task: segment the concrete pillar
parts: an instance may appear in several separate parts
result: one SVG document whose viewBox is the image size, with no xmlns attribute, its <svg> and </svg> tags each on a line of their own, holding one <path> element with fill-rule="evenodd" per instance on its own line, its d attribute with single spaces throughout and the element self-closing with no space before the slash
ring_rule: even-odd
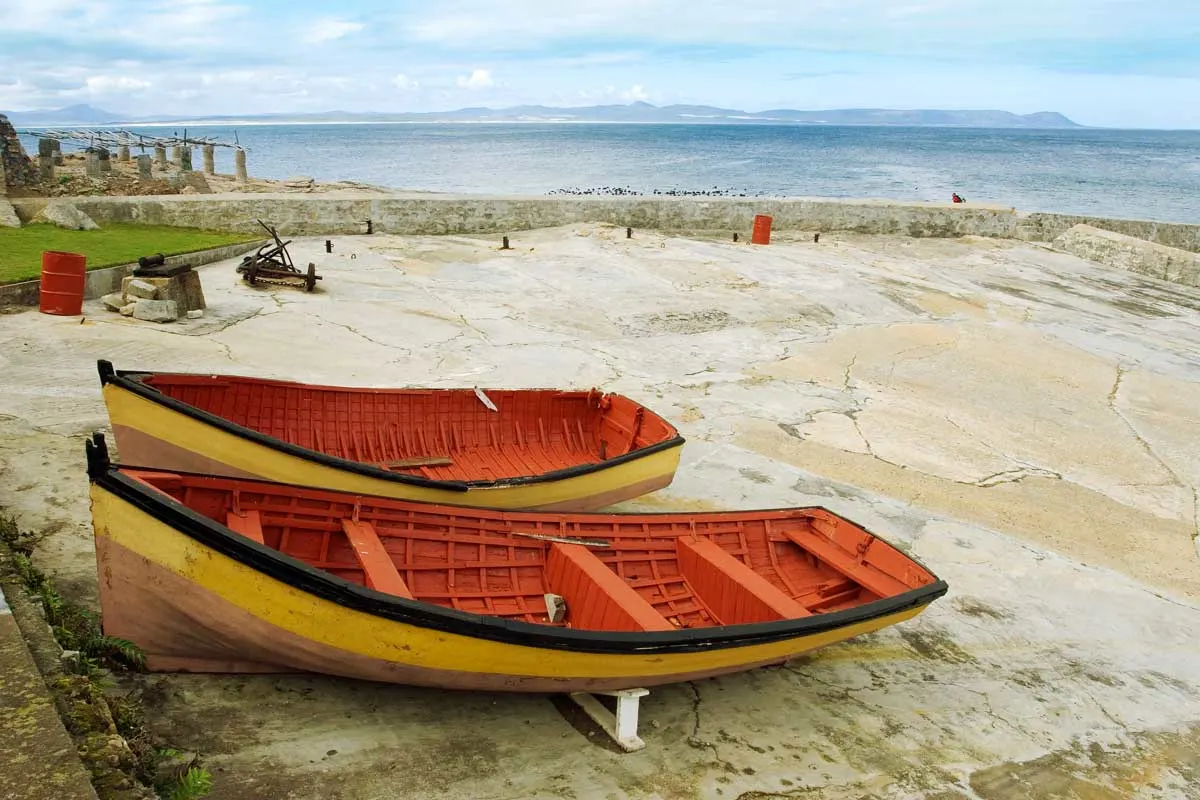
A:
<svg viewBox="0 0 1200 800">
<path fill-rule="evenodd" d="M 193 167 L 193 149 L 189 146 L 179 147 L 179 166 L 181 171 L 186 172 L 192 171 Z"/>
<path fill-rule="evenodd" d="M 141 154 L 137 156 L 139 179 L 144 180 L 148 180 L 152 179 L 152 163 L 151 156 L 147 154 Z"/>
<path fill-rule="evenodd" d="M 87 176 L 93 178 L 97 178 L 101 177 L 101 173 L 99 152 L 95 150 L 89 149 L 85 153 L 85 171 Z"/>
<path fill-rule="evenodd" d="M 38 155 L 39 181 L 44 185 L 48 185 L 53 182 L 55 161 L 55 146 L 59 143 L 55 140 L 44 138 L 38 138 Z"/>
<path fill-rule="evenodd" d="M 165 146 L 155 146 L 154 151 L 154 164 L 161 169 L 165 169 L 167 166 L 167 155 Z"/>
<path fill-rule="evenodd" d="M 245 150 L 239 149 L 235 151 L 235 171 L 236 179 L 241 182 L 246 182 L 248 178 L 246 163 L 246 154 Z"/>
<path fill-rule="evenodd" d="M 210 175 L 215 175 L 215 145 L 203 145 L 203 173 Z"/>
<path fill-rule="evenodd" d="M 118 162 L 127 163 L 131 161 L 130 151 L 130 147 L 122 145 L 118 149 Z"/>
<path fill-rule="evenodd" d="M 98 158 L 99 170 L 102 175 L 106 175 L 112 173 L 112 165 L 109 151 L 101 147 L 98 151 Z"/>
<path fill-rule="evenodd" d="M 171 147 L 170 156 L 170 161 L 177 166 L 180 164 L 180 152 L 181 148 L 177 145 Z"/>
<path fill-rule="evenodd" d="M 52 148 L 53 164 L 56 166 L 62 166 L 64 163 L 63 155 L 61 149 L 61 143 L 56 140 L 51 140 Z"/>
</svg>

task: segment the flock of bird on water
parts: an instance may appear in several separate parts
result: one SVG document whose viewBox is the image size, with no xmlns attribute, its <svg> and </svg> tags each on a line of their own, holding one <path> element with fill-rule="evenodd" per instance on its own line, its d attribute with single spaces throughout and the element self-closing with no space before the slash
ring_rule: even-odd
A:
<svg viewBox="0 0 1200 800">
<path fill-rule="evenodd" d="M 570 187 L 557 189 L 549 191 L 548 195 L 571 195 L 584 196 L 588 195 L 611 196 L 641 196 L 648 195 L 682 197 L 762 197 L 767 195 L 761 192 L 752 194 L 732 187 L 724 188 L 714 186 L 710 189 L 702 189 L 698 190 L 674 188 L 665 190 L 655 189 L 649 192 L 639 191 L 627 186 L 601 186 L 597 187 Z"/>
</svg>

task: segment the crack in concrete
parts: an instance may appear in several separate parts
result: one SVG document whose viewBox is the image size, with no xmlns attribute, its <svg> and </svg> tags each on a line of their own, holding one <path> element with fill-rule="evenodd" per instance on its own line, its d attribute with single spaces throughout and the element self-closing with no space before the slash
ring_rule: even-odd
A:
<svg viewBox="0 0 1200 800">
<path fill-rule="evenodd" d="M 1117 363 L 1114 383 L 1107 397 L 1107 404 L 1112 411 L 1125 425 L 1146 453 L 1159 464 L 1172 478 L 1175 486 L 1192 492 L 1193 500 L 1193 525 L 1192 542 L 1198 558 L 1200 558 L 1200 490 L 1195 486 L 1185 482 L 1181 476 L 1159 455 L 1148 441 L 1141 435 L 1132 422 L 1115 404 L 1126 372 L 1121 365 Z"/>
<path fill-rule="evenodd" d="M 805 672 L 789 664 L 784 664 L 784 669 L 800 677 L 826 687 L 832 691 L 837 699 L 850 701 L 876 716 L 880 716 L 880 709 L 855 696 L 856 692 L 878 688 L 878 686 L 849 687 L 836 684 Z M 1014 733 L 1024 738 L 1039 739 L 1036 735 L 1024 730 L 1013 722 L 995 711 L 988 693 L 956 682 L 942 679 L 941 683 L 958 688 L 978 696 L 982 701 L 982 708 L 978 709 L 991 719 L 993 728 L 999 723 L 1005 725 Z M 880 676 L 876 676 L 871 670 L 867 669 L 868 674 L 876 681 L 881 680 Z"/>
<path fill-rule="evenodd" d="M 434 291 L 427 286 L 421 285 L 420 290 L 425 293 L 428 297 L 442 306 L 461 322 L 462 325 L 475 333 L 480 339 L 489 344 L 493 344 L 485 332 L 476 327 L 467 319 L 465 315 L 455 309 L 453 305 L 434 293 Z"/>
<path fill-rule="evenodd" d="M 323 323 L 341 328 L 371 343 L 388 349 L 400 351 L 407 354 L 411 354 L 411 350 L 402 346 L 391 344 L 377 340 L 361 332 L 352 326 L 347 324 L 334 322 L 323 317 L 317 317 Z"/>
<path fill-rule="evenodd" d="M 852 391 L 850 387 L 851 372 L 857 361 L 857 353 L 851 356 L 851 358 L 844 370 L 843 379 L 842 392 L 849 393 Z"/>
<path fill-rule="evenodd" d="M 993 720 L 993 729 L 996 721 L 1002 723 L 1014 733 L 1024 738 L 1030 738 L 1036 740 L 1040 738 L 1024 730 L 1008 719 L 998 714 L 993 707 L 988 693 L 951 681 L 942 680 L 941 683 L 961 689 L 977 696 L 982 700 L 984 713 Z M 1038 744 L 1047 745 L 1045 741 Z"/>
<path fill-rule="evenodd" d="M 701 699 L 699 690 L 694 681 L 686 683 L 693 693 L 692 708 L 692 712 L 694 716 L 693 727 L 691 737 L 697 737 L 700 727 L 700 715 L 699 710 L 701 703 Z"/>
<path fill-rule="evenodd" d="M 698 749 L 706 749 L 711 751 L 715 763 L 729 772 L 737 772 L 736 768 L 728 761 L 721 757 L 715 743 L 699 737 L 700 724 L 700 711 L 701 699 L 700 692 L 694 681 L 688 681 L 687 685 L 693 693 L 692 706 L 692 712 L 694 716 L 692 733 L 687 737 L 686 742 L 689 746 Z"/>
<path fill-rule="evenodd" d="M 1019 483 L 1027 478 L 1036 477 L 1045 477 L 1059 480 L 1063 479 L 1061 474 L 1041 468 L 1023 466 L 1016 469 L 999 472 L 966 484 L 984 488 L 989 488 L 1008 483 Z"/>
<path fill-rule="evenodd" d="M 231 347 L 227 344 L 213 339 L 213 343 L 222 349 L 226 358 L 230 361 L 234 361 L 234 358 Z"/>
</svg>

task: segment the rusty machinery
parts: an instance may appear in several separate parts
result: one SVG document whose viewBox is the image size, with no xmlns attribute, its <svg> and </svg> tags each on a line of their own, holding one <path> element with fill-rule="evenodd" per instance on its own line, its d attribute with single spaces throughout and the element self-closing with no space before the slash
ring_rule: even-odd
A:
<svg viewBox="0 0 1200 800">
<path fill-rule="evenodd" d="M 263 245 L 252 255 L 246 255 L 236 270 L 242 274 L 245 281 L 251 285 L 266 284 L 302 287 L 309 292 L 313 291 L 318 280 L 322 280 L 321 276 L 317 275 L 315 263 L 309 262 L 306 272 L 299 270 L 294 264 L 286 246 L 292 242 L 281 240 L 275 228 L 257 220 L 260 225 L 271 235 L 273 241 Z"/>
</svg>

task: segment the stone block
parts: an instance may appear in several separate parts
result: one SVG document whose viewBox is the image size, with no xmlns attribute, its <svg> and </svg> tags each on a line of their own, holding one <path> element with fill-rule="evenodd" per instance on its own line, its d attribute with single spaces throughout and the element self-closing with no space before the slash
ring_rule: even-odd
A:
<svg viewBox="0 0 1200 800">
<path fill-rule="evenodd" d="M 20 227 L 21 223 L 11 203 L 2 197 L 0 197 L 0 227 Z"/>
<path fill-rule="evenodd" d="M 108 311 L 120 311 L 126 304 L 123 295 L 119 292 L 104 295 L 101 299 L 101 301 Z"/>
<path fill-rule="evenodd" d="M 129 317 L 133 315 L 134 310 L 136 306 L 136 303 L 129 303 L 123 306 L 119 309 L 119 313 L 123 316 Z"/>
<path fill-rule="evenodd" d="M 202 310 L 207 309 L 199 273 L 192 271 L 181 274 L 170 279 L 173 286 L 177 286 L 180 297 L 177 299 L 181 304 L 181 309 L 185 311 Z"/>
<path fill-rule="evenodd" d="M 122 293 L 126 298 L 149 299 L 155 299 L 159 288 L 153 283 L 145 279 L 139 278 L 123 278 Z"/>
<path fill-rule="evenodd" d="M 199 319 L 203 317 L 204 313 L 204 309 L 193 309 L 186 312 L 186 317 L 189 319 Z"/>
<path fill-rule="evenodd" d="M 73 205 L 58 201 L 51 201 L 34 217 L 33 222 L 50 223 L 62 228 L 77 230 L 93 230 L 99 227 L 93 220 Z"/>
<path fill-rule="evenodd" d="M 136 319 L 161 323 L 172 322 L 178 318 L 179 314 L 177 303 L 173 300 L 160 300 L 140 299 L 135 301 L 132 316 Z"/>
<path fill-rule="evenodd" d="M 137 156 L 137 160 L 139 175 L 139 179 L 144 180 L 148 180 L 152 179 L 152 163 L 151 156 L 147 154 L 142 154 Z"/>
<path fill-rule="evenodd" d="M 184 187 L 193 189 L 194 193 L 207 194 L 211 194 L 214 192 L 203 173 L 193 171 L 184 174 L 182 180 Z"/>
<path fill-rule="evenodd" d="M 145 277 L 124 279 L 126 288 L 136 282 L 151 286 L 154 290 L 153 295 L 145 295 L 146 297 L 175 301 L 181 313 L 197 309 L 204 310 L 206 306 L 199 275 L 194 271 L 187 271 L 171 277 Z M 131 293 L 126 289 L 127 296 L 136 296 Z"/>
</svg>

